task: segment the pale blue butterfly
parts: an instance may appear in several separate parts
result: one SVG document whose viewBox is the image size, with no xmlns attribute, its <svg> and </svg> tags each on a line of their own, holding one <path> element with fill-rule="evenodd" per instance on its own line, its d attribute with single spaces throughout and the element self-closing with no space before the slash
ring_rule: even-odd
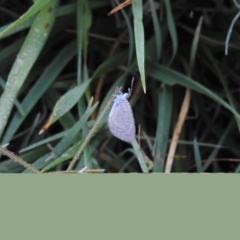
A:
<svg viewBox="0 0 240 240">
<path fill-rule="evenodd" d="M 135 139 L 135 135 L 136 131 L 135 122 L 131 106 L 130 105 L 128 100 L 131 95 L 134 78 L 133 77 L 131 87 L 132 88 L 128 89 L 128 93 L 123 93 L 121 92 L 120 94 L 116 95 L 113 101 L 113 105 L 108 118 L 108 125 L 110 130 L 113 135 L 123 141 L 127 142 L 131 142 Z"/>
</svg>

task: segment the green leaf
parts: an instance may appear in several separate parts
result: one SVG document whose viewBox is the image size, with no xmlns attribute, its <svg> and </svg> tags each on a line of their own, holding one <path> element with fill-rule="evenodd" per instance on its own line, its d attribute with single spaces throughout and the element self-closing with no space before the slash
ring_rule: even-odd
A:
<svg viewBox="0 0 240 240">
<path fill-rule="evenodd" d="M 24 110 L 26 115 L 24 116 L 20 116 L 20 114 L 16 113 L 11 121 L 5 134 L 3 139 L 3 143 L 8 143 L 11 138 L 14 134 L 25 118 L 28 113 L 29 113 L 36 103 L 49 87 L 58 75 L 66 65 L 73 57 L 76 53 L 76 41 L 73 41 L 63 48 L 48 67 L 43 73 L 29 92 L 27 96 L 23 99 L 22 106 Z"/>
<path fill-rule="evenodd" d="M 201 160 L 202 162 L 199 146 L 197 140 L 198 139 L 194 139 L 193 143 L 194 151 L 195 160 L 197 169 L 197 172 L 200 172 L 198 173 L 202 172 L 202 164 Z"/>
<path fill-rule="evenodd" d="M 73 141 L 77 134 L 85 123 L 89 117 L 95 109 L 98 103 L 96 103 L 91 107 L 90 108 L 92 101 L 90 101 L 89 105 L 85 113 L 76 123 L 68 132 L 68 134 L 64 136 L 58 144 L 53 148 L 52 152 L 42 157 L 37 160 L 32 164 L 35 168 L 40 169 L 44 168 L 45 167 L 49 164 L 54 161 L 53 159 L 59 156 L 65 152 L 73 142 Z M 29 172 L 29 170 L 25 170 L 24 172 Z"/>
<path fill-rule="evenodd" d="M 72 89 L 65 94 L 59 99 L 54 107 L 53 111 L 50 118 L 51 118 L 51 120 L 50 124 L 52 124 L 69 111 L 79 100 L 82 96 L 88 86 L 90 82 L 91 81 L 86 81 L 88 82 L 84 82 L 84 83 L 77 86 Z"/>
<path fill-rule="evenodd" d="M 139 1 L 134 1 L 132 5 L 134 21 L 134 30 L 135 42 L 137 61 L 138 67 L 140 74 L 143 90 L 146 93 L 145 71 L 145 44 L 144 31 L 142 19 L 143 15 L 142 2 L 142 0 L 137 0 Z"/>
<path fill-rule="evenodd" d="M 73 146 L 68 149 L 60 156 L 50 163 L 45 167 L 44 167 L 42 171 L 44 172 L 48 171 L 53 168 L 60 164 L 73 158 L 80 146 L 82 142 L 82 141 L 83 140 L 79 141 L 73 145 Z"/>
<path fill-rule="evenodd" d="M 43 47 L 52 28 L 55 18 L 56 9 L 58 5 L 58 0 L 54 0 L 45 6 L 40 12 L 34 22 L 17 57 L 11 70 L 7 80 L 5 89 L 0 99 L 0 115 L 2 116 L 0 119 L 0 139 L 6 125 L 12 109 L 15 100 L 18 92 L 22 86 L 31 69 L 33 65 L 37 59 Z M 39 1 L 35 3 L 41 6 L 39 2 L 45 3 L 47 1 Z"/>
<path fill-rule="evenodd" d="M 45 7 L 46 4 L 49 4 L 48 8 L 54 1 L 46 0 L 39 0 L 41 1 L 37 1 L 31 6 L 26 13 L 21 16 L 18 20 L 14 22 L 1 32 L 0 33 L 0 38 L 7 32 L 15 27 L 16 27 L 22 23 L 28 20 L 28 19 L 39 11 L 43 9 L 43 7 L 46 10 L 44 7 Z"/>
<path fill-rule="evenodd" d="M 168 65 L 172 65 L 171 64 L 175 57 L 177 52 L 178 46 L 178 42 L 176 29 L 171 7 L 170 0 L 164 0 L 165 5 L 167 13 L 167 21 L 168 27 L 172 41 L 173 47 L 173 53 L 170 61 Z"/>
<path fill-rule="evenodd" d="M 146 65 L 146 69 L 147 75 L 148 75 L 169 85 L 179 84 L 180 85 L 191 89 L 204 94 L 205 95 L 214 100 L 218 103 L 223 106 L 231 112 L 233 113 L 237 120 L 238 121 L 240 121 L 240 116 L 238 112 L 231 106 L 225 101 L 215 93 L 210 90 L 201 84 L 188 77 L 169 68 L 151 62 L 147 62 Z"/>
<path fill-rule="evenodd" d="M 167 149 L 171 123 L 173 104 L 173 89 L 170 87 L 164 84 L 159 92 L 158 111 L 158 117 L 157 128 L 154 147 L 154 166 L 153 171 L 156 172 L 162 172 L 163 170 Z"/>
<path fill-rule="evenodd" d="M 160 24 L 158 19 L 156 11 L 155 2 L 153 0 L 149 0 L 151 11 L 152 13 L 153 25 L 155 33 L 154 38 L 155 36 L 156 52 L 156 58 L 158 61 L 161 55 L 162 49 L 162 37 Z"/>
</svg>

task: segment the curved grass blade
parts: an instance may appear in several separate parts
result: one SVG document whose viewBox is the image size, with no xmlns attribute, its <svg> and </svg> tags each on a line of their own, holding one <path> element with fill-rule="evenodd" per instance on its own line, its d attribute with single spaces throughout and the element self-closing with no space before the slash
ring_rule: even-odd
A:
<svg viewBox="0 0 240 240">
<path fill-rule="evenodd" d="M 142 0 L 136 0 L 138 1 L 134 1 L 132 5 L 134 21 L 134 26 L 135 44 L 135 48 L 137 60 L 138 67 L 140 74 L 142 85 L 144 93 L 146 93 L 146 89 L 145 72 L 145 43 L 144 32 L 143 23 L 142 19 L 143 17 Z"/>
<path fill-rule="evenodd" d="M 80 140 L 71 147 L 68 149 L 60 156 L 54 160 L 52 162 L 42 169 L 42 172 L 44 172 L 48 171 L 53 168 L 64 162 L 70 160 L 68 159 L 72 159 L 82 143 L 83 140 Z"/>
<path fill-rule="evenodd" d="M 90 2 L 87 0 L 77 0 L 77 27 L 78 49 L 78 57 L 77 80 L 77 84 L 88 81 L 89 77 L 87 63 L 87 59 L 89 35 L 89 30 L 92 24 L 92 14 L 90 6 Z M 90 155 L 89 146 L 87 146 L 84 150 L 84 158 L 85 166 L 89 168 L 91 168 L 91 159 Z M 86 104 L 83 98 L 78 102 L 78 113 L 80 117 L 84 112 L 86 108 Z M 83 139 L 84 138 L 86 137 L 88 133 L 88 128 L 86 123 L 82 128 Z M 85 92 L 86 97 L 88 100 L 90 96 L 90 92 L 88 88 Z"/>
<path fill-rule="evenodd" d="M 204 52 L 211 63 L 210 66 L 208 63 L 207 66 L 212 72 L 213 70 L 213 74 L 217 75 L 218 78 L 221 83 L 222 83 L 224 91 L 225 91 L 227 99 L 229 103 L 232 107 L 233 108 L 237 111 L 236 103 L 234 103 L 234 98 L 229 88 L 228 83 L 219 65 L 219 64 L 208 49 L 204 47 L 202 48 L 204 51 Z M 238 129 L 240 130 L 240 122 L 237 121 L 238 125 Z"/>
<path fill-rule="evenodd" d="M 225 45 L 225 55 L 228 55 L 228 48 L 229 44 L 230 36 L 232 32 L 232 30 L 234 26 L 235 23 L 240 16 L 240 11 L 237 12 L 239 13 L 237 13 L 232 21 L 227 34 Z"/>
<path fill-rule="evenodd" d="M 4 134 L 3 142 L 9 142 L 11 138 L 15 133 L 18 128 L 25 118 L 26 116 L 34 106 L 35 104 L 46 91 L 58 75 L 66 65 L 73 57 L 76 53 L 76 41 L 72 41 L 74 42 L 69 43 L 55 58 L 50 65 L 46 69 L 24 99 L 22 103 L 22 106 L 24 110 L 26 115 L 23 117 L 16 113 L 10 123 L 7 130 L 5 136 Z"/>
<path fill-rule="evenodd" d="M 63 137 L 67 135 L 69 131 L 69 129 L 64 131 L 63 131 L 50 137 L 46 138 L 45 139 L 31 145 L 26 147 L 19 151 L 19 153 L 23 153 L 32 149 L 33 149 L 37 150 L 35 149 L 40 146 L 45 145 Z"/>
<path fill-rule="evenodd" d="M 159 93 L 158 110 L 158 120 L 156 134 L 155 140 L 153 158 L 154 156 L 154 165 L 153 172 L 161 172 L 163 171 L 164 163 L 164 159 L 166 155 L 168 143 L 170 128 L 171 124 L 173 99 L 173 89 L 170 87 L 163 84 Z"/>
<path fill-rule="evenodd" d="M 30 7 L 28 11 L 24 14 L 17 20 L 14 22 L 1 32 L 0 33 L 0 38 L 7 32 L 15 27 L 28 20 L 28 19 L 39 11 L 45 9 L 45 5 L 47 4 L 51 5 L 54 1 L 46 0 L 40 0 L 35 2 L 32 7 Z"/>
<path fill-rule="evenodd" d="M 201 29 L 203 20 L 203 17 L 200 17 L 197 27 L 195 32 L 194 37 L 191 48 L 190 59 L 190 61 L 189 66 L 190 64 L 189 76 L 193 75 L 192 74 L 193 69 L 195 61 L 197 49 L 198 49 L 198 45 L 200 34 Z"/>
<path fill-rule="evenodd" d="M 48 89 L 44 95 L 44 97 L 46 100 L 46 102 L 50 109 L 53 109 L 56 103 L 61 97 L 61 92 L 60 92 L 55 89 L 53 89 L 52 87 Z M 60 118 L 59 119 L 59 123 L 64 131 L 71 128 L 76 122 L 75 116 L 73 116 L 73 112 L 69 111 L 68 113 L 64 115 Z"/>
<path fill-rule="evenodd" d="M 168 64 L 168 65 L 172 65 L 171 64 L 175 57 L 177 52 L 178 46 L 178 41 L 176 29 L 173 16 L 172 13 L 171 7 L 170 0 L 164 0 L 165 5 L 167 14 L 167 22 L 170 34 L 172 40 L 173 48 L 173 53 L 171 58 Z"/>
<path fill-rule="evenodd" d="M 36 15 L 35 15 L 31 17 L 25 20 L 25 21 L 18 25 L 13 28 L 10 29 L 6 32 L 0 38 L 1 39 L 5 38 L 11 35 L 26 29 L 30 27 L 36 17 Z M 76 3 L 70 3 L 59 7 L 57 11 L 57 17 L 61 17 L 67 15 L 72 14 L 76 12 Z M 99 1 L 91 1 L 90 4 L 91 9 L 93 9 L 104 6 L 108 5 L 108 0 L 103 0 Z M 8 27 L 14 23 L 14 22 L 1 27 L 0 28 L 0 32 L 1 32 L 8 28 Z"/>
<path fill-rule="evenodd" d="M 129 36 L 129 42 L 128 46 L 129 44 L 128 59 L 128 66 L 130 66 L 132 59 L 133 55 L 134 39 L 133 34 L 133 30 L 132 26 L 130 22 L 130 20 L 126 12 L 123 7 L 123 9 L 120 10 L 126 23 L 127 28 Z M 119 4 L 119 1 L 118 0 L 114 0 L 118 3 L 116 4 Z"/>
<path fill-rule="evenodd" d="M 155 38 L 156 50 L 156 60 L 159 60 L 161 55 L 162 49 L 162 38 L 161 29 L 159 21 L 157 17 L 156 11 L 155 4 L 153 0 L 149 0 L 152 16 L 153 21 L 153 25 L 155 33 L 154 38 Z"/>
<path fill-rule="evenodd" d="M 91 139 L 98 129 L 101 122 L 103 118 L 106 113 L 106 112 L 110 106 L 113 100 L 115 95 L 120 93 L 121 87 L 117 88 L 116 88 L 113 94 L 107 103 L 105 107 L 96 120 L 94 124 L 90 130 L 88 134 L 84 140 L 76 154 L 70 163 L 66 171 L 67 172 L 71 171 L 74 166 L 76 162 L 80 157 L 83 151 L 88 144 Z"/>
<path fill-rule="evenodd" d="M 150 62 L 146 62 L 146 69 L 147 75 L 148 75 L 169 85 L 180 84 L 178 85 L 184 86 L 191 89 L 201 93 L 207 96 L 215 101 L 220 104 L 231 112 L 233 113 L 237 120 L 238 121 L 240 121 L 240 115 L 236 110 L 220 97 L 218 95 L 207 88 L 203 86 L 203 85 L 184 75 L 168 68 L 155 63 Z"/>
<path fill-rule="evenodd" d="M 221 145 L 225 142 L 227 137 L 232 129 L 234 125 L 234 120 L 232 117 L 232 119 L 224 131 L 224 132 L 221 136 L 217 144 L 220 145 Z M 206 161 L 202 168 L 202 170 L 203 172 L 207 170 L 207 168 L 211 165 L 212 161 L 211 160 L 215 158 L 216 158 L 217 155 L 220 150 L 219 148 L 215 148 L 215 150 L 214 148 L 208 158 L 209 160 Z"/>
<path fill-rule="evenodd" d="M 79 84 L 84 79 L 84 75 L 82 69 L 83 67 L 82 62 L 82 58 L 85 66 L 87 59 L 88 37 L 88 33 L 92 23 L 92 18 L 90 5 L 89 1 L 83 0 L 85 1 L 79 0 L 77 0 L 77 24 L 78 52 L 78 62 L 77 83 Z"/>
<path fill-rule="evenodd" d="M 20 88 L 21 88 L 26 78 L 32 67 L 39 55 L 43 47 L 52 28 L 55 18 L 56 9 L 58 5 L 58 0 L 55 0 L 48 4 L 41 10 L 33 24 L 25 41 L 16 59 L 8 77 L 5 89 L 0 99 L 0 116 L 1 114 L 0 123 L 0 139 L 6 125 L 12 109 L 14 101 Z M 41 2 L 40 0 L 36 3 Z"/>
<path fill-rule="evenodd" d="M 44 168 L 45 167 L 55 160 L 55 159 L 66 151 L 73 142 L 74 139 L 83 126 L 86 122 L 89 117 L 95 109 L 98 103 L 96 103 L 91 107 L 92 100 L 91 100 L 87 109 L 85 113 L 76 123 L 68 132 L 68 134 L 64 136 L 58 144 L 53 148 L 52 152 L 47 154 L 43 156 L 37 160 L 32 164 L 35 168 L 40 169 Z M 28 170 L 23 171 L 26 172 L 28 172 Z"/>
<path fill-rule="evenodd" d="M 19 32 L 26 29 L 30 27 L 34 21 L 36 17 L 36 15 L 35 15 L 31 17 L 25 20 L 25 21 L 18 25 L 13 28 L 9 29 L 8 31 L 4 33 L 4 35 L 0 37 L 0 39 L 3 39 L 9 36 Z M 59 17 L 71 14 L 75 12 L 76 10 L 76 4 L 74 3 L 70 3 L 72 4 L 67 4 L 63 6 L 59 6 L 58 10 L 57 8 L 57 12 L 56 16 Z M 0 32 L 5 30 L 6 29 L 11 25 L 14 23 L 11 23 L 4 26 L 0 27 Z"/>
<path fill-rule="evenodd" d="M 39 114 L 38 113 L 36 117 L 33 122 L 33 123 L 30 128 L 27 134 L 22 143 L 20 148 L 24 148 L 29 142 L 34 133 L 35 133 L 37 125 L 39 121 L 41 115 Z"/>
<path fill-rule="evenodd" d="M 50 116 L 49 119 L 42 129 L 39 134 L 40 134 L 49 128 L 49 126 L 53 124 L 55 122 L 61 117 L 65 114 L 77 103 L 84 93 L 90 82 L 89 79 L 88 81 L 75 87 L 69 91 L 65 94 L 59 99 L 54 107 L 53 111 Z"/>
</svg>

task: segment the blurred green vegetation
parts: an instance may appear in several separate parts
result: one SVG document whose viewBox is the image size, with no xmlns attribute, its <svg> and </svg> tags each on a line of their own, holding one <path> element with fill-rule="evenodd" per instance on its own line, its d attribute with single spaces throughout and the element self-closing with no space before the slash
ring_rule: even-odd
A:
<svg viewBox="0 0 240 240">
<path fill-rule="evenodd" d="M 53 0 L 17 1 L 0 1 L 0 141 L 2 146 L 9 144 L 6 148 L 40 170 L 51 171 L 65 171 L 103 110 L 117 86 L 122 86 L 125 93 L 130 86 L 132 77 L 136 78 L 130 100 L 137 127 L 141 124 L 140 145 L 151 172 L 164 172 L 169 154 L 169 150 L 182 106 L 187 108 L 187 115 L 180 130 L 171 170 L 173 172 L 240 172 L 240 112 L 240 76 L 239 72 L 240 26 L 238 19 L 230 26 L 238 11 L 238 2 L 229 0 L 192 1 L 186 0 L 136 0 L 131 4 L 113 14 L 108 16 L 109 12 L 121 2 L 111 0 L 89 0 L 63 1 Z M 73 169 L 78 171 L 86 167 L 90 169 L 105 169 L 105 172 L 141 172 L 133 146 L 113 137 L 107 127 L 107 112 L 77 161 Z M 4 155 L 0 157 L 0 173 L 24 173 L 30 170 Z M 51 116 L 53 121 L 49 128 L 39 136 L 39 132 Z M 186 88 L 191 91 L 188 109 L 184 102 Z M 228 55 L 225 55 L 225 43 L 229 33 Z"/>
</svg>

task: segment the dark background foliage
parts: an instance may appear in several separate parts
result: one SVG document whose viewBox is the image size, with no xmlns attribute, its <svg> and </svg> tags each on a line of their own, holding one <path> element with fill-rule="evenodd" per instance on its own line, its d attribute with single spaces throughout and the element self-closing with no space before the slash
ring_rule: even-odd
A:
<svg viewBox="0 0 240 240">
<path fill-rule="evenodd" d="M 20 110 L 14 105 L 1 138 L 2 144 L 9 142 L 8 148 L 40 170 L 52 163 L 57 163 L 47 171 L 64 171 L 81 143 L 85 138 L 117 85 L 122 85 L 125 93 L 130 86 L 132 75 L 136 78 L 132 95 L 130 99 L 137 125 L 141 124 L 141 147 L 154 166 L 151 171 L 160 172 L 164 171 L 170 145 L 187 88 L 191 89 L 190 107 L 181 132 L 172 167 L 172 172 L 238 172 L 240 151 L 239 144 L 239 118 L 233 111 L 239 112 L 239 32 L 239 21 L 237 20 L 232 31 L 227 55 L 225 55 L 225 43 L 231 23 L 239 8 L 230 0 L 193 1 L 181 0 L 168 1 L 164 0 L 153 1 L 157 20 L 157 24 L 149 1 L 143 1 L 143 23 L 145 39 L 146 93 L 144 93 L 138 67 L 136 63 L 136 44 L 143 40 L 134 35 L 134 21 L 131 4 L 124 8 L 125 18 L 120 10 L 108 17 L 108 13 L 117 5 L 115 1 L 67 1 L 60 1 L 54 24 L 44 45 L 17 95 Z M 96 169 L 104 169 L 108 172 L 141 172 L 140 168 L 130 144 L 125 143 L 112 136 L 108 130 L 105 117 L 97 132 L 87 146 L 74 168 L 76 171 L 86 166 Z M 1 93 L 18 54 L 26 39 L 33 22 L 31 18 L 28 26 L 0 38 L 0 61 Z M 52 112 L 59 99 L 76 86 L 89 80 L 91 81 L 77 103 L 55 122 L 42 135 L 38 134 Z M 10 23 L 15 21 L 32 7 L 33 1 L 6 1 L 0 0 L 0 26 L 2 30 Z M 73 134 L 65 146 L 56 147 L 66 134 L 54 140 L 47 139 L 72 128 L 86 112 L 91 96 L 99 102 L 98 106 L 81 128 Z M 41 78 L 45 78 L 38 87 L 39 92 L 49 80 L 51 83 L 38 99 L 33 94 L 26 103 L 34 102 L 34 106 L 24 115 L 22 122 L 14 118 L 25 105 L 21 104 Z M 0 162 L 0 172 L 26 172 L 22 166 L 2 155 Z M 203 20 L 200 35 L 195 35 L 201 16 Z M 13 125 L 17 126 L 11 137 L 8 133 Z M 56 73 L 56 78 L 45 71 L 49 70 Z M 73 46 L 66 50 L 68 45 L 75 40 Z M 194 35 L 199 40 L 194 46 Z M 172 8 L 169 16 L 167 4 Z M 228 110 L 221 100 L 228 104 Z M 75 53 L 70 57 L 71 48 Z M 129 20 L 130 30 L 125 20 Z M 64 55 L 58 55 L 65 49 Z M 57 65 L 50 65 L 57 60 Z M 197 54 L 192 54 L 195 48 Z M 60 66 L 65 60 L 66 64 Z M 67 107 L 63 104 L 61 108 Z M 73 150 L 69 153 L 71 146 Z"/>
</svg>

